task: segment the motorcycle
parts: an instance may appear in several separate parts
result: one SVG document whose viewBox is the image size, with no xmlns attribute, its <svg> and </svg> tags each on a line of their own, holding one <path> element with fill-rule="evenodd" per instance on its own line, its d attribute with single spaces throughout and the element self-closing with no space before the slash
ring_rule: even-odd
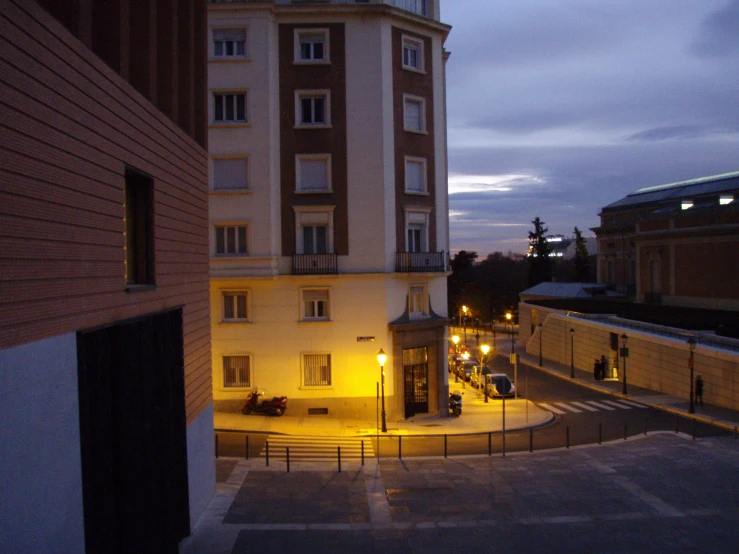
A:
<svg viewBox="0 0 739 554">
<path fill-rule="evenodd" d="M 286 410 L 287 404 L 287 396 L 273 397 L 270 401 L 264 398 L 265 393 L 255 390 L 248 395 L 242 410 L 243 415 L 249 415 L 252 413 L 260 413 L 277 416 L 282 416 Z"/>
<path fill-rule="evenodd" d="M 459 417 L 462 412 L 462 393 L 457 390 L 454 391 L 449 394 L 449 408 L 453 415 Z"/>
</svg>

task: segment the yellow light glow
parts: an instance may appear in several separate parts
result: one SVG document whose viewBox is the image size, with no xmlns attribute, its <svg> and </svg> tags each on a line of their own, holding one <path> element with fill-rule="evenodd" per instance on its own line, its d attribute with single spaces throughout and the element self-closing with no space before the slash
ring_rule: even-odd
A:
<svg viewBox="0 0 739 554">
<path fill-rule="evenodd" d="M 508 311 L 505 315 L 506 319 L 510 321 L 512 318 L 512 314 L 509 312 Z"/>
<path fill-rule="evenodd" d="M 387 359 L 387 355 L 384 352 L 382 348 L 377 355 L 377 359 L 379 364 L 382 366 L 384 366 Z"/>
<path fill-rule="evenodd" d="M 451 337 L 452 342 L 456 345 L 459 343 L 460 339 L 460 337 L 456 335 L 455 335 Z"/>
<path fill-rule="evenodd" d="M 461 354 L 461 355 L 465 360 L 469 358 L 470 355 L 469 352 L 466 351 Z"/>
<path fill-rule="evenodd" d="M 486 344 L 484 344 L 480 346 L 482 353 L 485 355 L 487 355 L 490 349 L 490 346 Z"/>
<path fill-rule="evenodd" d="M 468 307 L 464 305 L 462 307 L 463 312 L 466 314 L 468 311 Z"/>
</svg>

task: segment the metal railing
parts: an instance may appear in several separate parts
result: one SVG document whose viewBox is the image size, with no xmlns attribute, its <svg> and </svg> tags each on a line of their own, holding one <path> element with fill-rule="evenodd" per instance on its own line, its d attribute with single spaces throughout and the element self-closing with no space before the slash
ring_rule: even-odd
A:
<svg viewBox="0 0 739 554">
<path fill-rule="evenodd" d="M 292 271 L 293 275 L 309 275 L 338 274 L 338 263 L 336 253 L 331 254 L 297 254 L 293 255 L 292 266 Z"/>
<path fill-rule="evenodd" d="M 280 5 L 322 4 L 352 5 L 373 4 L 386 4 L 419 15 L 428 17 L 429 11 L 429 0 L 274 0 L 275 4 Z M 207 0 L 208 3 L 245 3 L 262 2 L 266 0 Z"/>
<path fill-rule="evenodd" d="M 448 271 L 448 255 L 443 251 L 439 252 L 400 252 L 396 253 L 396 272 L 443 272 Z"/>
</svg>

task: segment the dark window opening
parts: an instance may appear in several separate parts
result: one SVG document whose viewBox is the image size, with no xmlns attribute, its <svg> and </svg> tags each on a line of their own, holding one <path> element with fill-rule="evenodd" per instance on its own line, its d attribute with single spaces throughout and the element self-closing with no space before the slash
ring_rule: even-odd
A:
<svg viewBox="0 0 739 554">
<path fill-rule="evenodd" d="M 125 176 L 125 241 L 126 263 L 126 282 L 130 285 L 154 285 L 154 241 L 153 208 L 153 180 L 149 177 L 134 170 L 127 169 Z"/>
</svg>

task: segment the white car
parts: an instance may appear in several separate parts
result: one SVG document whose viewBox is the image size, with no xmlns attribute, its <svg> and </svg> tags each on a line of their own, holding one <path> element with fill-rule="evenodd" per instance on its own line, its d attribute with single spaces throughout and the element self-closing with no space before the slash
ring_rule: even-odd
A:
<svg viewBox="0 0 739 554">
<path fill-rule="evenodd" d="M 487 375 L 488 383 L 488 392 L 491 397 L 504 397 L 502 396 L 510 397 L 515 395 L 515 387 L 508 375 L 501 373 Z"/>
</svg>

